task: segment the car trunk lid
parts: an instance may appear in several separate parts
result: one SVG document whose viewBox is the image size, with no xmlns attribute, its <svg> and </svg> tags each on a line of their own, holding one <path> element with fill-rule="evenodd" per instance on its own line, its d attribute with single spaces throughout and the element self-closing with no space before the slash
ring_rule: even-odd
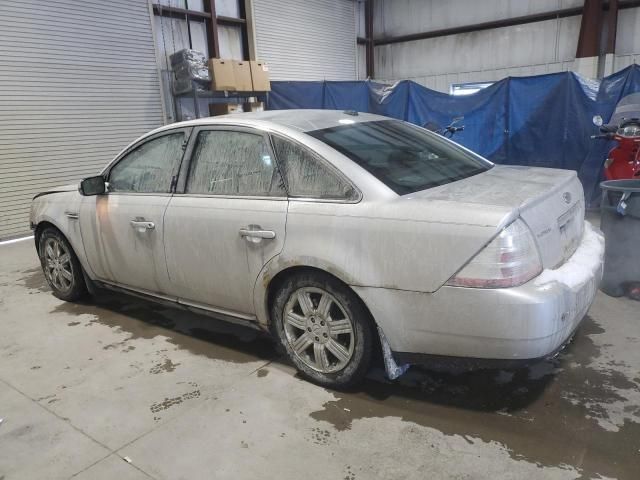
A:
<svg viewBox="0 0 640 480">
<path fill-rule="evenodd" d="M 519 215 L 531 229 L 539 249 L 544 268 L 555 268 L 566 261 L 575 251 L 582 237 L 584 225 L 584 197 L 582 187 L 574 171 L 555 169 L 515 166 L 496 166 L 487 172 L 439 187 L 412 194 L 410 197 L 470 204 L 475 210 L 479 207 L 490 209 L 507 207 Z"/>
</svg>

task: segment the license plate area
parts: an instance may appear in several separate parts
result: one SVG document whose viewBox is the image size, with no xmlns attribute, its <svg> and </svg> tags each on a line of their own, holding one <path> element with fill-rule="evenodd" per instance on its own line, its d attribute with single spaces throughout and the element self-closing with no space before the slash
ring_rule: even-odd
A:
<svg viewBox="0 0 640 480">
<path fill-rule="evenodd" d="M 562 251 L 562 256 L 564 262 L 574 253 L 578 246 L 582 236 L 583 224 L 581 212 L 581 204 L 578 202 L 572 206 L 569 210 L 559 217 L 557 222 L 560 235 L 560 240 Z"/>
</svg>

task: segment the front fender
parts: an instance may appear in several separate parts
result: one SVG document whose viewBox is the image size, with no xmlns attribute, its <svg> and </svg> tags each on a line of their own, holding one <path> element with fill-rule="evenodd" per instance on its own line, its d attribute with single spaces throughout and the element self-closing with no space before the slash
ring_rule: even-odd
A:
<svg viewBox="0 0 640 480">
<path fill-rule="evenodd" d="M 67 191 L 65 192 L 52 193 L 42 196 L 35 197 L 32 202 L 31 209 L 30 222 L 35 228 L 43 222 L 47 222 L 55 226 L 65 237 L 68 240 L 83 268 L 92 280 L 95 276 L 87 261 L 84 246 L 82 240 L 79 218 L 73 218 L 73 214 L 78 214 L 82 198 L 77 191 Z"/>
</svg>

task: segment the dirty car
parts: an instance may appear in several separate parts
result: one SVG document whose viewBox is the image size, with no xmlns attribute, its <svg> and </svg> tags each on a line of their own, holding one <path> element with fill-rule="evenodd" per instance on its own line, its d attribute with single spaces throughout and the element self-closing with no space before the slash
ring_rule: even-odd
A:
<svg viewBox="0 0 640 480">
<path fill-rule="evenodd" d="M 575 172 L 555 169 L 496 165 L 449 140 L 408 123 L 371 114 L 321 110 L 292 110 L 228 115 L 173 124 L 152 131 L 130 144 L 98 175 L 71 186 L 41 193 L 32 201 L 31 218 L 37 250 L 48 283 L 57 297 L 71 302 L 97 287 L 121 290 L 256 328 L 271 333 L 296 367 L 308 380 L 337 389 L 359 382 L 368 371 L 375 352 L 381 348 L 391 377 L 403 371 L 398 365 L 429 362 L 435 359 L 462 359 L 475 364 L 510 365 L 551 356 L 571 338 L 592 302 L 602 274 L 603 238 L 586 220 L 583 190 Z"/>
</svg>

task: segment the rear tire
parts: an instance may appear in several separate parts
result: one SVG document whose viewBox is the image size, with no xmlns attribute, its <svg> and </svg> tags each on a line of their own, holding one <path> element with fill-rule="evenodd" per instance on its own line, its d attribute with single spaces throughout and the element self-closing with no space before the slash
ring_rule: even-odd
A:
<svg viewBox="0 0 640 480">
<path fill-rule="evenodd" d="M 81 266 L 75 253 L 66 238 L 55 228 L 49 227 L 40 234 L 38 245 L 38 252 L 43 272 L 48 283 L 52 290 L 53 295 L 62 300 L 69 301 L 76 301 L 85 295 L 87 291 Z"/>
<path fill-rule="evenodd" d="M 336 389 L 346 388 L 360 382 L 369 370 L 374 342 L 372 322 L 366 309 L 358 297 L 345 285 L 333 277 L 322 272 L 306 272 L 293 275 L 287 278 L 276 293 L 271 309 L 272 327 L 287 355 L 299 371 L 306 379 L 323 386 Z"/>
</svg>

